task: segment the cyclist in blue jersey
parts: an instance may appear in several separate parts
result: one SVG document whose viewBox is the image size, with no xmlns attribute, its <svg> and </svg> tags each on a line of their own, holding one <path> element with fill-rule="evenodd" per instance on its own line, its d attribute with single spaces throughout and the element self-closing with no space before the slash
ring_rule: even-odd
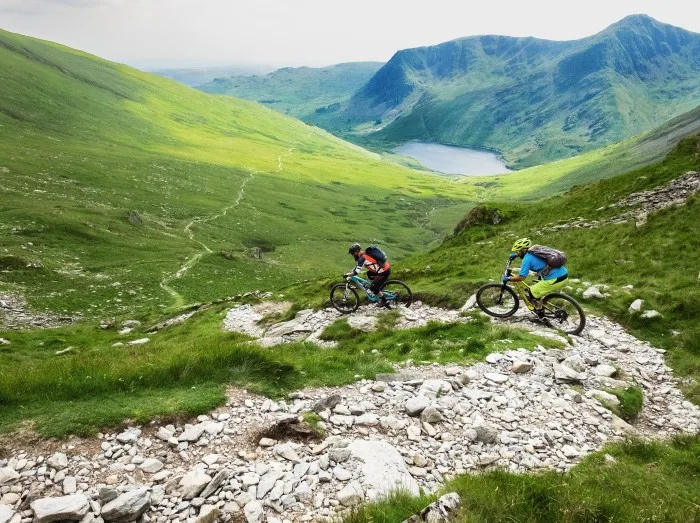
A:
<svg viewBox="0 0 700 523">
<path fill-rule="evenodd" d="M 568 277 L 568 272 L 565 266 L 555 268 L 549 267 L 545 260 L 527 251 L 532 246 L 532 242 L 527 238 L 522 238 L 515 241 L 512 248 L 513 254 L 511 254 L 511 258 L 520 257 L 522 261 L 521 267 L 518 275 L 504 276 L 503 280 L 515 282 L 525 280 L 531 271 L 535 272 L 539 275 L 541 279 L 529 288 L 530 297 L 535 305 L 535 312 L 540 317 L 544 317 L 544 311 L 541 299 L 547 295 L 558 291 L 565 285 L 565 281 Z"/>
</svg>

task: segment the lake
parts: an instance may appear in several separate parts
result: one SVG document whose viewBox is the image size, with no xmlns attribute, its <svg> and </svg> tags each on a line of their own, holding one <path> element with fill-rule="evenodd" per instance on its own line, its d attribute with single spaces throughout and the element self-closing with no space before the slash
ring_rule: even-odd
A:
<svg viewBox="0 0 700 523">
<path fill-rule="evenodd" d="M 410 142 L 394 149 L 394 152 L 400 155 L 414 158 L 429 169 L 445 174 L 470 176 L 503 174 L 510 171 L 495 153 L 487 151 L 430 143 Z"/>
</svg>

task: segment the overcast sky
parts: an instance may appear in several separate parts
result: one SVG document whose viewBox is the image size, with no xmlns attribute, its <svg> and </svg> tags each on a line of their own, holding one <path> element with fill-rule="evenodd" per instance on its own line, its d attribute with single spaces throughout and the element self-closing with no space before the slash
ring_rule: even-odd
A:
<svg viewBox="0 0 700 523">
<path fill-rule="evenodd" d="M 388 60 L 397 49 L 435 44 L 463 36 L 490 34 L 537 37 L 560 40 L 575 39 L 593 34 L 629 14 L 644 13 L 664 22 L 700 33 L 700 3 L 696 0 L 591 0 L 570 2 L 565 0 L 504 0 L 471 2 L 467 0 L 65 0 L 0 0 L 0 28 L 58 42 L 112 60 L 147 69 L 156 67 L 261 64 L 276 66 L 323 65 L 348 61 Z"/>
</svg>

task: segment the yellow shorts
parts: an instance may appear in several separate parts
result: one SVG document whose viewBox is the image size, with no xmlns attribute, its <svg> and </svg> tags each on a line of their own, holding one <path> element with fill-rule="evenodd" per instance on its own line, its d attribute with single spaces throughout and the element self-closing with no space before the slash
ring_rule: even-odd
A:
<svg viewBox="0 0 700 523">
<path fill-rule="evenodd" d="M 563 288 L 566 282 L 566 279 L 557 282 L 557 277 L 549 280 L 541 280 L 536 283 L 530 287 L 530 292 L 536 299 L 540 299 L 545 296 L 554 292 L 556 292 Z"/>
</svg>

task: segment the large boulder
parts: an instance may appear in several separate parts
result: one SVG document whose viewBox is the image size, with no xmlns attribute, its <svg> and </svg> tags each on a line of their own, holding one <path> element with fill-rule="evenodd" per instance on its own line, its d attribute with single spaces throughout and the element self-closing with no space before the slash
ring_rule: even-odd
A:
<svg viewBox="0 0 700 523">
<path fill-rule="evenodd" d="M 34 523 L 46 523 L 56 521 L 79 521 L 86 515 L 89 509 L 89 502 L 87 498 L 84 494 L 75 494 L 73 495 L 38 499 L 32 502 L 30 506 L 34 513 Z"/>
<path fill-rule="evenodd" d="M 367 491 L 367 497 L 372 500 L 386 496 L 390 493 L 399 490 L 415 495 L 419 495 L 419 485 L 409 472 L 401 455 L 395 448 L 385 441 L 365 440 L 354 440 L 348 447 L 353 457 L 363 462 L 362 469 L 362 479 Z"/>
<path fill-rule="evenodd" d="M 101 510 L 101 517 L 106 521 L 120 523 L 136 520 L 150 508 L 150 500 L 151 496 L 147 489 L 145 487 L 127 492 L 119 496 L 115 499 L 107 503 Z"/>
</svg>

